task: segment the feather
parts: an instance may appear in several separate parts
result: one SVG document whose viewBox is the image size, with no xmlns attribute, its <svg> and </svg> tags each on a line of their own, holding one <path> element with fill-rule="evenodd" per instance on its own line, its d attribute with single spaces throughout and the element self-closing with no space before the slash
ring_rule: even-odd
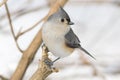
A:
<svg viewBox="0 0 120 80">
<path fill-rule="evenodd" d="M 95 59 L 88 51 L 81 47 L 79 38 L 77 37 L 71 28 L 70 29 L 65 36 L 65 42 L 68 47 L 75 48 L 79 48 L 80 49 L 90 56 Z"/>
</svg>

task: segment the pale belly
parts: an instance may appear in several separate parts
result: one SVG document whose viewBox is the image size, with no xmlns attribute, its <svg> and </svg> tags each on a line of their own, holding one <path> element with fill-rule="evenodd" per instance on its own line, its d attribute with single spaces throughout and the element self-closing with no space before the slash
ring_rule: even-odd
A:
<svg viewBox="0 0 120 80">
<path fill-rule="evenodd" d="M 47 36 L 45 37 L 44 35 L 43 40 L 45 44 L 48 48 L 51 53 L 54 53 L 52 54 L 58 57 L 65 57 L 69 55 L 73 52 L 73 49 L 66 46 L 64 41 L 63 38 L 55 39 L 52 38 L 52 36 Z"/>
<path fill-rule="evenodd" d="M 42 37 L 43 41 L 48 48 L 51 53 L 54 53 L 52 54 L 58 57 L 65 57 L 69 55 L 73 52 L 74 49 L 69 47 L 65 45 L 65 41 L 64 37 L 66 33 L 67 32 L 71 29 L 70 28 L 69 26 L 65 26 L 56 24 L 56 26 L 54 23 L 54 25 L 49 22 L 47 22 L 47 23 L 43 25 L 42 32 Z"/>
<path fill-rule="evenodd" d="M 62 58 L 67 56 L 71 54 L 72 53 L 74 49 L 72 48 L 67 47 L 65 44 L 64 36 L 62 35 L 60 35 L 54 32 L 44 32 L 46 33 L 42 33 L 42 35 L 43 41 L 48 48 L 51 53 L 54 53 L 52 54 L 58 57 L 62 57 Z"/>
</svg>

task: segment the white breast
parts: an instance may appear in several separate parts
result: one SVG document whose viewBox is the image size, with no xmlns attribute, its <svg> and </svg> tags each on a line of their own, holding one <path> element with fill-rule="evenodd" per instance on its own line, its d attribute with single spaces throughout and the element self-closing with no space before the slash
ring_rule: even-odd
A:
<svg viewBox="0 0 120 80">
<path fill-rule="evenodd" d="M 68 56 L 68 55 L 72 52 L 67 49 L 65 49 L 64 44 L 65 46 L 65 41 L 64 37 L 67 32 L 69 31 L 70 27 L 63 26 L 53 25 L 49 24 L 51 23 L 47 23 L 43 25 L 42 34 L 43 41 L 48 48 L 50 52 L 52 52 L 55 56 L 62 57 Z"/>
</svg>

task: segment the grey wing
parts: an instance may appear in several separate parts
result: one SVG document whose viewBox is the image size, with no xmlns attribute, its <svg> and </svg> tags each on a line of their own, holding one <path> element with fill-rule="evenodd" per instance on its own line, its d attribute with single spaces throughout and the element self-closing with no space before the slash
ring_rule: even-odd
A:
<svg viewBox="0 0 120 80">
<path fill-rule="evenodd" d="M 72 29 L 68 30 L 70 31 L 65 35 L 65 41 L 66 45 L 72 48 L 79 48 L 80 49 L 90 56 L 95 59 L 88 51 L 81 47 L 80 42 L 78 38 L 74 33 Z"/>
<path fill-rule="evenodd" d="M 80 43 L 79 39 L 75 34 L 71 28 L 65 36 L 65 42 L 67 46 L 74 48 L 79 48 L 80 47 Z"/>
<path fill-rule="evenodd" d="M 68 30 L 70 31 L 65 35 L 65 41 L 66 45 L 72 48 L 79 48 L 83 51 L 90 56 L 95 59 L 88 51 L 81 47 L 80 42 L 78 38 L 74 33 L 72 29 Z"/>
</svg>

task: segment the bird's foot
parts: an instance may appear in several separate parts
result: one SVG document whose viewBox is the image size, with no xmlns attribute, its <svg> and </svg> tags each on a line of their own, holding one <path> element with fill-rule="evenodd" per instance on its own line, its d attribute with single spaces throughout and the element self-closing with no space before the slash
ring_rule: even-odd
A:
<svg viewBox="0 0 120 80">
<path fill-rule="evenodd" d="M 46 60 L 45 59 L 45 63 L 49 66 L 53 66 L 53 65 L 56 61 L 60 59 L 60 57 L 58 57 L 58 58 L 52 61 Z"/>
</svg>

